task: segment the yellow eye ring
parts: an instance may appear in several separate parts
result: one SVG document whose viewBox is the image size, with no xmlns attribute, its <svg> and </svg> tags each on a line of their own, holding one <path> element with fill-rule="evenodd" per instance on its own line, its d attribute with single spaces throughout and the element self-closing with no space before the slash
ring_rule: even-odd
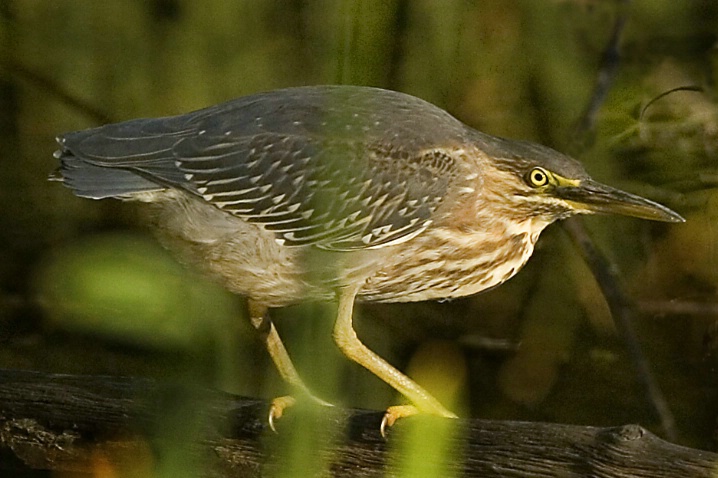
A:
<svg viewBox="0 0 718 478">
<path fill-rule="evenodd" d="M 529 172 L 527 176 L 527 183 L 532 187 L 537 187 L 535 188 L 546 186 L 549 182 L 549 173 L 542 168 L 536 167 Z"/>
</svg>

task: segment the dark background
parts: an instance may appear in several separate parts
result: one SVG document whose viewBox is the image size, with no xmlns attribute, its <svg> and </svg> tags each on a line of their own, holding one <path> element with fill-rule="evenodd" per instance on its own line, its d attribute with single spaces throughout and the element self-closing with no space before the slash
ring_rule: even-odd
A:
<svg viewBox="0 0 718 478">
<path fill-rule="evenodd" d="M 177 114 L 250 93 L 288 86 L 334 83 L 372 85 L 411 93 L 441 106 L 471 126 L 491 134 L 540 142 L 578 157 L 596 179 L 664 203 L 688 218 L 684 225 L 659 224 L 627 218 L 599 217 L 585 219 L 597 245 L 614 263 L 626 292 L 636 301 L 638 338 L 675 417 L 680 444 L 715 450 L 718 332 L 715 295 L 718 282 L 718 207 L 717 184 L 718 113 L 716 97 L 718 6 L 714 1 L 641 0 L 335 1 L 106 0 L 101 2 L 0 0 L 0 367 L 71 373 L 146 376 L 197 383 L 252 396 L 273 397 L 287 392 L 242 316 L 242 302 L 178 266 L 145 229 L 141 205 L 78 199 L 60 184 L 46 181 L 56 165 L 54 136 L 63 132 L 131 118 Z M 434 391 L 463 416 L 544 421 L 602 426 L 636 422 L 660 434 L 661 426 L 640 386 L 595 280 L 560 226 L 552 226 L 542 237 L 529 266 L 507 284 L 482 296 L 449 302 L 360 307 L 357 329 L 369 346 Z M 319 394 L 343 405 L 382 409 L 398 400 L 388 386 L 341 358 L 330 341 L 332 307 L 312 304 L 276 312 L 277 324 L 302 373 Z M 618 24 L 625 19 L 615 52 L 604 55 Z M 596 113 L 586 113 L 597 90 L 604 97 Z M 603 75 L 614 81 L 600 87 Z"/>
</svg>

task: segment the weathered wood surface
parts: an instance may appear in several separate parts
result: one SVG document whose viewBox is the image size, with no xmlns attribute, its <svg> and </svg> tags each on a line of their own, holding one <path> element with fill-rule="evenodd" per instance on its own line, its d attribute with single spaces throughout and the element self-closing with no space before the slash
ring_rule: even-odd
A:
<svg viewBox="0 0 718 478">
<path fill-rule="evenodd" d="M 276 465 L 276 450 L 292 422 L 291 417 L 283 418 L 278 436 L 266 429 L 267 402 L 216 392 L 166 386 L 150 380 L 118 377 L 57 375 L 15 370 L 0 370 L 0 470 L 31 469 L 89 471 L 97 467 L 98 457 L 111 467 L 114 458 L 147 452 L 147 438 L 166 422 L 166 415 L 180 409 L 175 402 L 189 393 L 201 406 L 196 410 L 205 425 L 200 433 L 186 437 L 189 449 L 203 456 L 206 464 L 204 477 L 246 476 L 263 476 Z M 463 451 L 445 466 L 457 476 L 474 477 L 646 477 L 695 478 L 716 476 L 718 454 L 670 444 L 636 425 L 602 428 L 539 423 L 461 419 L 452 445 Z M 412 419 L 399 421 L 384 440 L 377 431 L 382 413 L 353 410 L 331 411 L 331 427 L 338 434 L 323 445 L 322 456 L 329 456 L 331 475 L 345 477 L 368 477 L 393 476 L 398 462 L 396 442 Z"/>
</svg>

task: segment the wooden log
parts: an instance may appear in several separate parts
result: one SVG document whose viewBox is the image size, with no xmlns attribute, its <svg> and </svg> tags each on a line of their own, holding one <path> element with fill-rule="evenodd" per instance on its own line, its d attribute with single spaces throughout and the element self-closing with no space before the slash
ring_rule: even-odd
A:
<svg viewBox="0 0 718 478">
<path fill-rule="evenodd" d="M 204 389 L 162 384 L 148 379 L 118 377 L 62 375 L 13 370 L 0 370 L 0 470 L 47 470 L 91 472 L 101 466 L 122 466 L 127 457 L 153 456 L 153 440 L 162 440 L 162 429 L 179 419 L 183 447 L 203 460 L 202 475 L 208 477 L 265 476 L 281 465 L 282 454 L 278 452 L 297 423 L 292 410 L 281 421 L 278 435 L 269 431 L 266 422 L 267 402 Z M 525 422 L 458 419 L 449 446 L 458 451 L 445 457 L 444 469 L 453 476 L 478 477 L 634 477 L 707 478 L 715 476 L 718 454 L 670 444 L 636 425 L 607 428 Z M 378 433 L 382 412 L 328 408 L 316 415 L 328 421 L 332 436 L 319 441 L 331 475 L 345 477 L 373 477 L 396 476 L 403 460 L 402 441 L 408 429 L 423 422 L 444 419 L 421 417 L 400 420 L 384 438 Z"/>
</svg>

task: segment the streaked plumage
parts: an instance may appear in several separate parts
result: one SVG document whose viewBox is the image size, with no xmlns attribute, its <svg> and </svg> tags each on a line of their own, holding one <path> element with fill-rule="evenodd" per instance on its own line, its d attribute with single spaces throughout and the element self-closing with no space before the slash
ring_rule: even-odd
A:
<svg viewBox="0 0 718 478">
<path fill-rule="evenodd" d="M 59 136 L 60 175 L 76 195 L 97 199 L 111 197 L 152 202 L 158 210 L 158 227 L 165 243 L 185 261 L 197 265 L 231 289 L 268 308 L 310 299 L 366 300 L 392 302 L 457 297 L 474 294 L 507 280 L 525 264 L 541 231 L 550 223 L 577 213 L 612 212 L 665 221 L 680 221 L 680 216 L 662 206 L 594 182 L 578 162 L 542 145 L 493 137 L 469 128 L 441 109 L 415 97 L 382 89 L 342 86 L 323 86 L 286 89 L 253 95 L 180 116 L 129 121 Z M 397 383 L 389 364 L 378 364 L 369 351 L 342 350 L 400 390 L 422 410 L 446 416 L 451 415 L 412 381 Z M 301 383 L 295 373 L 284 372 L 289 381 Z"/>
</svg>

